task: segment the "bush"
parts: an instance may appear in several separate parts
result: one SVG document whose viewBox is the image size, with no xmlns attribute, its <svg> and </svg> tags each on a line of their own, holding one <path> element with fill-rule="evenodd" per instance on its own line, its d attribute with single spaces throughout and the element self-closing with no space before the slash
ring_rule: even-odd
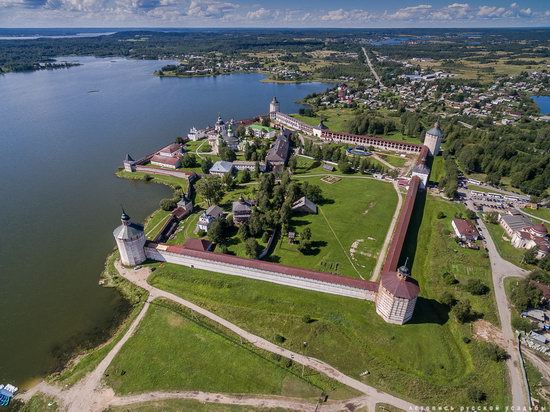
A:
<svg viewBox="0 0 550 412">
<path fill-rule="evenodd" d="M 177 204 L 177 203 L 174 199 L 170 199 L 166 198 L 168 199 L 162 199 L 159 204 L 161 209 L 165 211 L 170 211 L 176 208 Z"/>
<path fill-rule="evenodd" d="M 452 309 L 452 312 L 456 318 L 460 323 L 466 323 L 474 319 L 475 315 L 471 307 L 471 303 L 467 300 L 461 301 L 456 303 Z"/>
<path fill-rule="evenodd" d="M 286 340 L 287 339 L 283 336 L 279 334 L 275 335 L 275 338 L 274 338 L 277 343 L 281 343 L 281 344 L 285 342 Z"/>
<path fill-rule="evenodd" d="M 441 303 L 450 308 L 454 306 L 457 302 L 453 294 L 447 291 L 445 291 L 441 296 Z"/>
<path fill-rule="evenodd" d="M 482 402 L 486 400 L 487 396 L 484 392 L 477 388 L 472 387 L 468 389 L 468 398 L 474 402 Z"/>
<path fill-rule="evenodd" d="M 471 341 L 472 340 L 468 337 L 464 336 L 462 339 L 465 344 L 469 344 Z"/>
<path fill-rule="evenodd" d="M 537 307 L 539 306 L 542 295 L 541 291 L 533 285 L 531 284 L 529 279 L 523 279 L 516 285 L 512 288 L 511 297 L 512 302 L 518 311 L 524 311 L 530 308 Z"/>
<path fill-rule="evenodd" d="M 438 219 L 442 219 L 446 217 L 446 214 L 444 212 L 440 211 L 439 213 L 438 211 L 437 218 Z"/>
<path fill-rule="evenodd" d="M 143 181 L 144 180 L 148 182 L 154 179 L 153 178 L 151 175 L 147 174 L 146 173 L 143 177 Z"/>
<path fill-rule="evenodd" d="M 442 275 L 444 282 L 448 285 L 454 285 L 459 283 L 459 281 L 449 272 L 444 272 Z"/>
<path fill-rule="evenodd" d="M 533 324 L 532 322 L 525 318 L 517 317 L 513 317 L 512 322 L 512 327 L 516 330 L 524 331 L 525 332 L 529 332 L 534 329 Z"/>
<path fill-rule="evenodd" d="M 500 362 L 505 360 L 509 357 L 506 351 L 499 346 L 495 344 L 491 343 L 484 343 L 482 347 L 482 351 L 485 356 L 491 360 L 495 362 Z"/>
<path fill-rule="evenodd" d="M 310 322 L 311 324 L 313 320 L 309 314 L 307 314 L 303 316 L 302 319 L 303 322 L 309 324 Z"/>
<path fill-rule="evenodd" d="M 472 294 L 478 296 L 487 294 L 490 290 L 488 286 L 484 284 L 478 279 L 469 279 L 465 285 L 465 289 Z"/>
<path fill-rule="evenodd" d="M 262 242 L 266 243 L 269 239 L 270 235 L 269 232 L 264 232 L 262 236 Z"/>
</svg>

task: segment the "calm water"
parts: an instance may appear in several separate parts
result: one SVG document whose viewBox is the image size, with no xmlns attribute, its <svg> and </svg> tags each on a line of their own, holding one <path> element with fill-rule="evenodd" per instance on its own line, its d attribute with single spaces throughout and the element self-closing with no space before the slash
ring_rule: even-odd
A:
<svg viewBox="0 0 550 412">
<path fill-rule="evenodd" d="M 170 191 L 164 186 L 117 179 L 113 174 L 127 151 L 135 157 L 146 154 L 188 131 L 190 127 L 213 124 L 219 111 L 225 117 L 244 118 L 267 112 L 269 100 L 276 94 L 284 111 L 293 112 L 299 107 L 293 102 L 309 93 L 325 90 L 326 84 L 279 85 L 259 82 L 262 77 L 254 74 L 188 79 L 159 79 L 150 74 L 164 62 L 81 58 L 82 66 L 69 69 L 0 76 L 0 180 L 0 323 L 2 327 L 0 342 L 0 383 L 11 382 L 20 385 L 43 374 L 56 364 L 51 352 L 73 339 L 109 324 L 120 299 L 115 291 L 99 287 L 97 282 L 106 257 L 113 247 L 112 229 L 117 225 L 122 203 L 134 220 L 142 221 Z"/>
<path fill-rule="evenodd" d="M 546 115 L 550 114 L 550 96 L 533 96 L 532 98 L 539 108 L 541 113 L 541 114 Z"/>
</svg>

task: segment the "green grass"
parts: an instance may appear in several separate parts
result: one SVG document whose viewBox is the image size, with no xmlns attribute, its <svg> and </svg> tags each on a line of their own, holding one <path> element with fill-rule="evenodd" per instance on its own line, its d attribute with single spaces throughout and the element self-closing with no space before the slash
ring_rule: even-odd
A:
<svg viewBox="0 0 550 412">
<path fill-rule="evenodd" d="M 19 410 L 19 412 L 43 412 L 47 411 L 54 412 L 61 410 L 57 402 L 53 397 L 41 393 L 37 393 L 31 397 L 29 401 L 24 404 Z"/>
<path fill-rule="evenodd" d="M 467 184 L 468 189 L 471 190 L 475 190 L 480 192 L 489 193 L 493 193 L 502 194 L 502 192 L 491 188 L 490 187 L 480 186 L 473 184 Z"/>
<path fill-rule="evenodd" d="M 387 162 L 391 164 L 391 165 L 399 168 L 404 167 L 407 162 L 407 158 L 394 155 L 384 154 L 380 154 L 379 156 Z"/>
<path fill-rule="evenodd" d="M 105 412 L 156 412 L 160 411 L 167 412 L 179 412 L 183 411 L 204 412 L 280 412 L 287 411 L 287 409 L 271 408 L 260 408 L 238 405 L 227 405 L 212 403 L 203 404 L 197 401 L 173 399 L 174 400 L 154 401 L 146 402 L 123 406 L 115 407 L 111 407 Z"/>
<path fill-rule="evenodd" d="M 548 394 L 547 387 L 548 387 L 548 383 L 544 378 L 542 374 L 529 360 L 524 358 L 525 362 L 525 369 L 529 386 L 531 397 L 537 399 L 539 402 L 539 410 L 547 410 L 549 406 L 549 403 L 547 398 Z M 543 385 L 547 388 L 542 388 Z"/>
<path fill-rule="evenodd" d="M 466 390 L 473 385 L 488 392 L 488 404 L 508 404 L 504 367 L 485 358 L 475 341 L 467 345 L 461 338 L 470 331 L 468 327 L 458 326 L 454 320 L 434 319 L 433 308 L 428 298 L 419 300 L 415 317 L 411 323 L 403 326 L 386 324 L 375 312 L 374 303 L 286 287 L 259 281 L 224 275 L 168 264 L 154 264 L 156 269 L 149 282 L 155 286 L 170 291 L 214 312 L 253 333 L 273 341 L 278 334 L 286 338 L 282 346 L 295 351 L 302 351 L 302 341 L 308 342 L 307 354 L 327 362 L 352 377 L 401 397 L 426 404 L 460 405 L 472 403 L 467 399 Z M 310 323 L 303 322 L 304 315 L 308 315 L 315 320 Z M 370 373 L 364 377 L 359 377 L 366 369 Z"/>
<path fill-rule="evenodd" d="M 180 306 L 166 300 L 155 300 L 149 309 L 138 329 L 115 358 L 106 372 L 106 383 L 121 395 L 156 390 L 196 390 L 212 392 L 237 393 L 268 394 L 316 399 L 324 391 L 330 392 L 342 389 L 342 385 L 309 370 L 301 377 L 301 368 L 291 365 L 287 366 L 284 359 L 276 359 L 270 354 L 240 341 L 236 335 Z M 340 394 L 347 396 L 353 396 L 354 391 L 345 389 Z"/>
<path fill-rule="evenodd" d="M 166 175 L 157 175 L 150 173 L 138 172 L 134 172 L 130 173 L 123 170 L 120 170 L 115 174 L 119 177 L 132 180 L 144 180 L 144 176 L 147 175 L 151 176 L 153 179 L 149 182 L 164 184 L 173 188 L 180 188 L 186 191 L 188 184 L 187 180 L 182 178 Z"/>
<path fill-rule="evenodd" d="M 548 208 L 540 208 L 536 210 L 530 209 L 526 208 L 528 209 L 521 209 L 525 212 L 543 219 L 550 221 L 550 209 Z"/>
<path fill-rule="evenodd" d="M 460 247 L 454 240 L 451 220 L 458 214 L 465 212 L 465 207 L 460 204 L 446 201 L 428 195 L 425 202 L 421 227 L 416 237 L 414 233 L 422 204 L 418 203 L 411 223 L 413 230 L 407 237 L 403 256 L 414 256 L 412 275 L 420 282 L 422 293 L 436 299 L 446 290 L 450 291 L 458 300 L 469 299 L 472 304 L 474 310 L 483 313 L 485 319 L 496 325 L 499 324 L 492 286 L 490 263 L 487 252 L 483 250 L 472 250 Z M 482 296 L 475 296 L 465 291 L 461 285 L 466 283 L 470 279 L 478 279 L 491 288 L 489 294 Z M 450 272 L 460 283 L 454 286 L 450 286 L 445 283 L 442 276 L 443 272 Z M 437 217 L 440 212 L 444 214 L 444 218 Z"/>
<path fill-rule="evenodd" d="M 386 135 L 378 135 L 378 137 L 389 140 L 410 143 L 419 144 L 422 142 L 417 138 L 412 136 L 406 135 L 400 132 L 394 132 Z"/>
<path fill-rule="evenodd" d="M 309 268 L 327 272 L 331 272 L 358 278 L 360 273 L 364 278 L 370 277 L 384 240 L 397 204 L 397 196 L 391 184 L 370 179 L 349 178 L 345 177 L 337 183 L 329 184 L 322 182 L 319 177 L 299 179 L 320 186 L 327 201 L 319 206 L 318 215 L 292 216 L 290 227 L 300 233 L 307 227 L 311 228 L 313 245 L 312 252 L 305 255 L 299 252 L 296 245 L 291 245 L 286 237 L 281 237 L 270 259 L 287 265 Z M 352 244 L 359 241 L 356 251 L 352 256 L 350 252 Z"/>
<path fill-rule="evenodd" d="M 433 158 L 433 161 L 429 179 L 432 184 L 438 184 L 441 178 L 443 178 L 445 174 L 444 163 L 444 158 L 441 156 L 437 156 Z"/>
<path fill-rule="evenodd" d="M 324 119 L 324 124 L 331 130 L 337 132 L 349 132 L 349 122 L 354 118 L 355 114 L 351 109 L 331 108 L 333 109 L 325 109 L 317 111 L 317 116 L 314 117 L 304 116 L 298 114 L 294 114 L 291 116 L 312 126 L 317 126 L 322 118 Z"/>
<path fill-rule="evenodd" d="M 491 237 L 495 244 L 499 254 L 505 259 L 518 266 L 531 270 L 536 267 L 523 262 L 523 259 L 526 249 L 515 248 L 511 243 L 510 238 L 503 228 L 498 224 L 493 224 L 486 221 L 486 226 L 490 233 Z"/>
<path fill-rule="evenodd" d="M 158 209 L 150 215 L 146 220 L 144 228 L 145 230 L 146 237 L 150 239 L 154 239 L 161 231 L 164 225 L 168 220 L 172 212 L 161 210 L 163 209 Z"/>
</svg>

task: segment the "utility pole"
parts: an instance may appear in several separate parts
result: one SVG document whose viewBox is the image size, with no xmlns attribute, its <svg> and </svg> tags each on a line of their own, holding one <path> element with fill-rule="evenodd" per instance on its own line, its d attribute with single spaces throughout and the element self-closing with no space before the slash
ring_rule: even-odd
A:
<svg viewBox="0 0 550 412">
<path fill-rule="evenodd" d="M 304 357 L 305 356 L 305 352 L 307 347 L 307 341 L 304 341 L 303 344 L 303 349 L 302 353 Z M 303 362 L 302 365 L 302 373 L 301 375 L 303 379 L 305 368 L 305 362 Z"/>
</svg>

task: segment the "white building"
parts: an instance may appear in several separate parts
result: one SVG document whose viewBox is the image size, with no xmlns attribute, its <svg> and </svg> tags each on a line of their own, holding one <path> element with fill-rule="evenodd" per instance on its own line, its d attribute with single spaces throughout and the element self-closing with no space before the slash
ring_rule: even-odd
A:
<svg viewBox="0 0 550 412">
<path fill-rule="evenodd" d="M 113 231 L 117 246 L 120 253 L 121 261 L 125 266 L 134 266 L 144 262 L 146 259 L 144 248 L 145 242 L 145 236 L 143 226 L 138 224 L 132 223 L 129 216 L 123 211 L 121 217 L 122 224 Z"/>
<path fill-rule="evenodd" d="M 272 101 L 270 103 L 269 108 L 269 112 L 271 113 L 275 113 L 280 111 L 280 105 L 276 97 L 273 97 Z"/>
<path fill-rule="evenodd" d="M 124 170 L 128 172 L 135 172 L 136 170 L 136 163 L 134 159 L 128 154 L 127 154 L 125 159 L 123 162 Z"/>
<path fill-rule="evenodd" d="M 223 209 L 216 205 L 212 205 L 204 212 L 200 216 L 197 225 L 197 230 L 207 232 L 209 228 L 211 223 L 224 214 Z"/>
<path fill-rule="evenodd" d="M 548 236 L 547 228 L 542 224 L 537 224 L 514 232 L 512 239 L 512 245 L 517 248 L 530 249 L 538 247 L 537 258 L 540 259 L 544 258 L 550 251 L 550 239 Z"/>
<path fill-rule="evenodd" d="M 193 126 L 188 134 L 188 136 L 189 140 L 193 141 L 197 141 L 206 138 L 206 130 L 202 129 L 197 129 L 194 127 Z"/>
<path fill-rule="evenodd" d="M 222 176 L 228 174 L 232 174 L 234 169 L 233 164 L 234 163 L 230 162 L 221 160 L 220 161 L 216 161 L 212 167 L 209 171 L 210 174 L 215 175 Z"/>
<path fill-rule="evenodd" d="M 441 142 L 443 137 L 443 133 L 440 128 L 440 124 L 438 120 L 432 129 L 426 132 L 425 136 L 424 145 L 428 147 L 431 155 L 434 156 L 438 155 L 440 151 Z"/>
</svg>

